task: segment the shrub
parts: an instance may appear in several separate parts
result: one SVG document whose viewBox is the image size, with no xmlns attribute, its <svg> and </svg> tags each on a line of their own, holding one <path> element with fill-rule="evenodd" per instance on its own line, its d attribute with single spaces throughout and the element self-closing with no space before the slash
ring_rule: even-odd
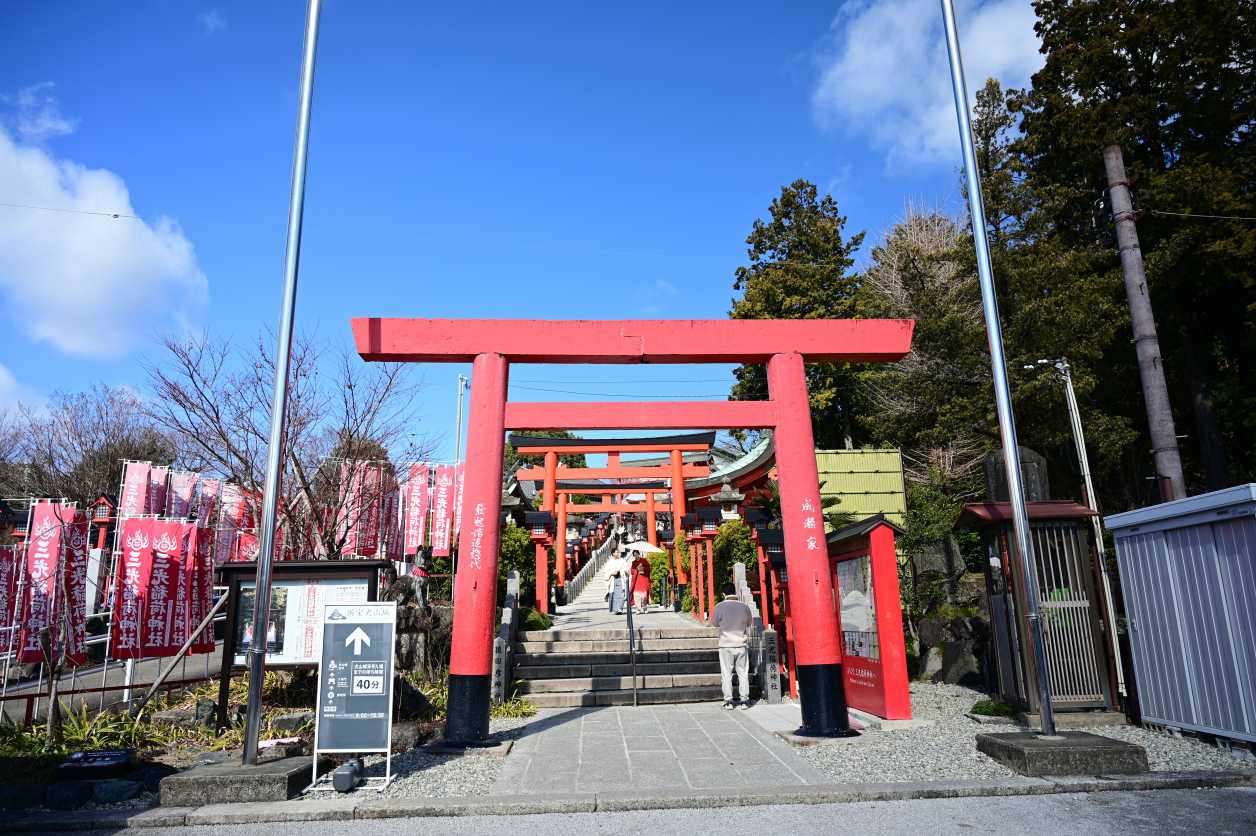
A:
<svg viewBox="0 0 1256 836">
<path fill-rule="evenodd" d="M 970 713 L 979 715 L 988 716 L 1011 717 L 1015 715 L 1015 709 L 1011 706 L 1001 701 L 988 699 L 977 702 L 972 708 Z"/>
</svg>

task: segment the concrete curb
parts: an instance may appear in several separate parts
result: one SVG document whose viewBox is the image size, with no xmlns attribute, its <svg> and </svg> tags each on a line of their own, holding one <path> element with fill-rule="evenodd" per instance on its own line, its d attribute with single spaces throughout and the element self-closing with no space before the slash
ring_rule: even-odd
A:
<svg viewBox="0 0 1256 836">
<path fill-rule="evenodd" d="M 209 805 L 197 808 L 156 808 L 144 811 L 112 810 L 34 813 L 12 811 L 11 818 L 0 826 L 0 833 L 37 832 L 310 821 L 343 821 L 358 819 L 609 812 L 749 806 L 823 804 L 925 799 L 1041 795 L 1063 793 L 1241 787 L 1256 787 L 1256 771 L 1192 771 L 1090 776 L 1055 776 L 993 780 L 770 786 L 754 788 L 728 788 L 493 796 L 489 795 L 436 798 L 379 798 L 361 797 Z"/>
</svg>

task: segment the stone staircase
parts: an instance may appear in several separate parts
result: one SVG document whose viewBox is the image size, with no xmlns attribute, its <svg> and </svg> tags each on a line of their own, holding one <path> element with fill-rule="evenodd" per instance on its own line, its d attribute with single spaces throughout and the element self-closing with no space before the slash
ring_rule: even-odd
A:
<svg viewBox="0 0 1256 836">
<path fill-rule="evenodd" d="M 513 678 L 518 694 L 539 707 L 633 705 L 633 681 L 627 629 L 583 629 L 520 632 L 514 650 Z M 717 632 L 713 628 L 635 629 L 638 702 L 644 704 L 721 701 Z"/>
</svg>

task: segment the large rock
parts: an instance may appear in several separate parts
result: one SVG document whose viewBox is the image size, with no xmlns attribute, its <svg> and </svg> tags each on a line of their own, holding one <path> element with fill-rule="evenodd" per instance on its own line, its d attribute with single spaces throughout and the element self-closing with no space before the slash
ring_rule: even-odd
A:
<svg viewBox="0 0 1256 836">
<path fill-rule="evenodd" d="M 278 716 L 272 719 L 271 725 L 273 729 L 280 731 L 295 731 L 307 725 L 314 723 L 315 715 L 314 711 L 302 711 Z"/>
<path fill-rule="evenodd" d="M 391 748 L 394 755 L 404 754 L 422 743 L 423 735 L 421 728 L 417 723 L 403 721 L 394 723 L 392 727 Z"/>
<path fill-rule="evenodd" d="M 44 801 L 46 786 L 42 784 L 30 783 L 21 783 L 0 787 L 0 809 L 23 809 L 41 805 Z"/>
<path fill-rule="evenodd" d="M 66 781 L 49 786 L 44 799 L 44 805 L 53 810 L 71 810 L 76 809 L 89 800 L 92 796 L 93 786 L 90 781 Z"/>
<path fill-rule="evenodd" d="M 947 620 L 940 618 L 926 619 L 919 620 L 917 627 L 920 644 L 920 655 L 924 657 L 926 649 L 936 648 L 943 638 L 951 638 L 946 633 Z"/>
<path fill-rule="evenodd" d="M 170 724 L 180 728 L 192 728 L 197 725 L 196 716 L 196 711 L 192 710 L 178 709 L 168 710 L 154 713 L 151 718 L 153 722 L 162 722 Z"/>
<path fill-rule="evenodd" d="M 97 783 L 91 790 L 91 801 L 100 805 L 115 804 L 135 798 L 144 790 L 143 783 L 132 780 L 110 780 Z"/>
<path fill-rule="evenodd" d="M 973 641 L 950 641 L 945 645 L 939 670 L 933 674 L 932 679 L 934 683 L 957 684 L 975 686 L 980 685 L 981 680 L 973 654 Z"/>
<path fill-rule="evenodd" d="M 410 720 L 431 710 L 433 706 L 425 695 L 405 676 L 397 675 L 394 680 L 394 693 L 399 695 L 394 721 L 405 720 Z"/>
<path fill-rule="evenodd" d="M 194 716 L 194 721 L 197 726 L 211 727 L 216 724 L 218 706 L 216 702 L 207 698 L 203 698 L 197 701 Z"/>
<path fill-rule="evenodd" d="M 942 652 L 938 647 L 934 646 L 929 648 L 926 654 L 921 656 L 917 673 L 917 679 L 928 679 L 941 669 L 942 665 Z"/>
</svg>

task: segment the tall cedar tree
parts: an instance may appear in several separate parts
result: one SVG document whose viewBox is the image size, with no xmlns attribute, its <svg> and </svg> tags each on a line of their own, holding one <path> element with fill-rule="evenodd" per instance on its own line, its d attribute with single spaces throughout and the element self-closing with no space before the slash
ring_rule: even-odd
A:
<svg viewBox="0 0 1256 836">
<path fill-rule="evenodd" d="M 858 318 L 858 276 L 853 272 L 854 254 L 864 239 L 863 231 L 846 240 L 842 235 L 848 218 L 839 213 L 837 202 L 830 194 L 820 198 L 816 186 L 800 178 L 784 188 L 769 208 L 770 220 L 757 219 L 747 240 L 750 266 L 737 268 L 734 289 L 742 292 L 741 298 L 733 298 L 729 316 L 734 319 L 823 319 Z M 818 448 L 844 447 L 853 432 L 852 414 L 856 408 L 858 372 L 849 364 L 807 364 L 814 435 Z M 730 400 L 764 400 L 769 396 L 764 365 L 748 364 L 737 369 Z"/>
<path fill-rule="evenodd" d="M 1185 435 L 1183 455 L 1190 490 L 1199 491 L 1251 480 L 1256 469 L 1256 326 L 1256 284 L 1253 280 L 1256 223 L 1172 214 L 1256 217 L 1256 156 L 1252 141 L 1256 110 L 1256 5 L 1249 0 L 1140 0 L 1136 2 L 1041 0 L 1035 4 L 1046 66 L 1032 78 L 1032 87 L 1012 100 L 1024 135 L 1015 148 L 1045 216 L 1038 234 L 1090 270 L 1082 276 L 1121 308 L 1121 338 L 1130 334 L 1116 252 L 1100 245 L 1110 234 L 1110 219 L 1101 224 L 1096 242 L 1089 233 L 1091 211 L 1107 186 L 1101 151 L 1111 143 L 1122 146 L 1138 209 L 1154 211 L 1139 221 L 1139 232 L 1178 431 Z M 1151 472 L 1144 412 L 1133 347 L 1124 339 L 1113 339 L 1094 368 L 1103 371 L 1094 391 L 1130 420 L 1141 436 L 1123 467 L 1126 482 L 1137 483 Z"/>
</svg>

